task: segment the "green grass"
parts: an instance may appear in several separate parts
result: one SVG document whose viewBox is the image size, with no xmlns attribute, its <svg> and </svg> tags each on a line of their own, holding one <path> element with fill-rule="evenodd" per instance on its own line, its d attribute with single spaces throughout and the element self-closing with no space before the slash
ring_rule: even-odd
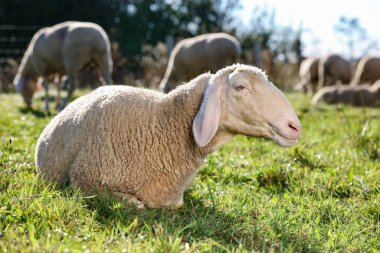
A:
<svg viewBox="0 0 380 253">
<path fill-rule="evenodd" d="M 238 136 L 216 152 L 207 157 L 194 185 L 185 194 L 185 206 L 178 210 L 153 209 L 139 210 L 132 206 L 125 207 L 117 200 L 84 195 L 69 188 L 59 190 L 47 185 L 36 176 L 34 164 L 34 149 L 37 138 L 52 116 L 45 115 L 42 110 L 26 111 L 18 94 L 0 95 L 0 250 L 4 252 L 214 252 L 333 252 L 380 252 L 380 110 L 324 105 L 314 109 L 310 107 L 309 98 L 301 94 L 288 94 L 298 114 L 303 126 L 303 132 L 299 144 L 291 148 L 284 149 L 267 140 Z M 38 99 L 37 108 L 42 108 L 42 101 Z"/>
</svg>

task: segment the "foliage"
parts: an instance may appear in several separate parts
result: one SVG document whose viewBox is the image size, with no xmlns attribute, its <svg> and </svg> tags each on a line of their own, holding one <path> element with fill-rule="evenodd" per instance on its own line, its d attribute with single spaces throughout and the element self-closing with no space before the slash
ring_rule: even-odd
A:
<svg viewBox="0 0 380 253">
<path fill-rule="evenodd" d="M 290 60 L 298 62 L 302 59 L 302 44 L 301 39 L 302 33 L 302 29 L 295 30 L 293 27 L 281 25 L 276 23 L 276 13 L 274 9 L 269 9 L 265 6 L 258 6 L 254 8 L 250 23 L 250 27 L 243 30 L 239 36 L 243 49 L 248 52 L 252 50 L 252 48 L 259 46 L 263 50 L 269 52 L 271 59 L 276 59 L 282 61 L 289 62 Z"/>
<path fill-rule="evenodd" d="M 259 251 L 264 252 L 376 252 L 380 250 L 380 113 L 378 109 L 370 109 L 326 105 L 310 108 L 310 98 L 302 94 L 288 94 L 303 125 L 303 132 L 299 144 L 291 148 L 281 148 L 269 141 L 238 136 L 220 149 L 207 157 L 192 188 L 185 192 L 185 206 L 177 210 L 139 210 L 131 206 L 123 207 L 118 199 L 88 196 L 70 188 L 58 189 L 45 183 L 36 176 L 34 164 L 34 150 L 36 141 L 43 127 L 52 119 L 37 108 L 42 108 L 41 93 L 37 98 L 37 104 L 34 110 L 26 110 L 19 95 L 0 95 L 0 191 L 0 251 L 15 252 L 231 252 Z"/>
<path fill-rule="evenodd" d="M 378 48 L 377 40 L 371 39 L 364 27 L 362 27 L 360 23 L 358 18 L 351 18 L 344 16 L 340 16 L 338 23 L 334 27 L 340 38 L 342 42 L 346 44 L 347 50 L 352 60 L 355 57 L 361 57 L 367 55 L 372 50 Z M 361 54 L 357 54 L 358 51 Z"/>
<path fill-rule="evenodd" d="M 232 0 L 195 0 L 183 1 L 175 0 L 171 1 L 153 0 L 85 0 L 80 2 L 73 0 L 60 1 L 54 0 L 38 0 L 31 5 L 29 0 L 5 0 L 0 2 L 0 24 L 19 25 L 33 25 L 34 31 L 43 26 L 50 26 L 67 20 L 88 21 L 100 24 L 108 33 L 113 41 L 117 41 L 124 56 L 126 56 L 131 69 L 136 69 L 142 53 L 141 46 L 145 44 L 155 45 L 160 41 L 165 43 L 167 36 L 172 36 L 176 39 L 193 36 L 202 33 L 221 31 L 225 29 L 231 21 L 233 10 L 239 6 L 239 2 Z M 13 44 L 9 40 L 9 45 L 4 48 L 11 48 Z M 26 49 L 28 40 L 22 43 Z"/>
<path fill-rule="evenodd" d="M 114 34 L 117 41 L 128 41 L 120 45 L 122 49 L 128 56 L 139 56 L 134 60 L 139 60 L 141 55 L 141 45 L 148 44 L 155 45 L 160 41 L 165 43 L 170 35 L 176 40 L 204 33 L 222 31 L 231 19 L 230 11 L 238 6 L 238 2 L 230 0 L 226 1 L 218 0 L 205 0 L 175 1 L 167 2 L 169 1 L 151 0 L 147 1 L 137 0 L 129 1 L 118 1 L 120 13 L 117 16 L 118 23 L 115 26 Z"/>
<path fill-rule="evenodd" d="M 241 41 L 243 47 L 252 47 L 254 42 L 261 42 L 264 49 L 269 49 L 270 39 L 274 33 L 276 28 L 275 17 L 275 12 L 273 9 L 271 10 L 266 7 L 256 7 L 253 11 L 254 15 L 251 19 L 251 28 L 244 32 L 243 32 Z"/>
<path fill-rule="evenodd" d="M 100 24 L 107 32 L 112 42 L 114 66 L 113 77 L 114 82 L 152 87 L 156 86 L 163 73 L 161 64 L 166 60 L 161 61 L 147 55 L 146 47 L 155 47 L 161 43 L 168 45 L 168 54 L 176 42 L 184 38 L 210 32 L 226 31 L 235 34 L 237 26 L 235 19 L 236 12 L 240 7 L 240 2 L 233 0 L 191 0 L 187 1 L 175 0 L 164 1 L 158 0 L 85 0 L 79 3 L 73 0 L 62 1 L 50 0 L 40 0 L 31 5 L 29 0 L 5 0 L 0 2 L 0 23 L 5 25 L 6 30 L 1 30 L 4 38 L 0 43 L 0 58 L 14 58 L 19 62 L 33 34 L 40 28 L 68 20 L 89 21 Z M 262 67 L 270 74 L 275 72 L 274 59 L 291 60 L 302 55 L 300 50 L 302 46 L 300 38 L 301 33 L 297 34 L 291 27 L 282 27 L 275 23 L 275 12 L 264 8 L 257 7 L 254 11 L 254 16 L 252 20 L 252 27 L 238 36 L 242 44 L 244 54 L 241 61 L 250 64 L 256 64 Z M 252 55 L 252 49 L 258 42 L 262 47 L 262 65 L 254 61 L 259 57 Z M 98 80 L 93 69 L 87 69 L 83 81 Z M 14 74 L 9 72 L 5 81 L 0 76 L 1 87 L 7 88 L 12 80 Z M 149 57 L 157 63 L 157 68 L 148 67 Z M 140 79 L 145 79 L 144 84 L 138 83 Z M 162 59 L 167 59 L 168 55 L 162 56 Z M 10 55 L 2 54 L 9 51 Z"/>
<path fill-rule="evenodd" d="M 144 45 L 142 49 L 143 55 L 141 61 L 141 65 L 143 69 L 143 76 L 144 84 L 141 86 L 148 87 L 155 89 L 158 89 L 158 85 L 165 74 L 167 63 L 169 59 L 168 55 L 167 48 L 163 43 L 159 42 L 156 46 Z"/>
</svg>

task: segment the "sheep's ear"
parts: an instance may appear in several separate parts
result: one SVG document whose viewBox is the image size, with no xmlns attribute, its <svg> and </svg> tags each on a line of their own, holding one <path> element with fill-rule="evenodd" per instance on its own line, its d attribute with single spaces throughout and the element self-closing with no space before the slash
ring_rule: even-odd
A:
<svg viewBox="0 0 380 253">
<path fill-rule="evenodd" d="M 216 82 L 209 82 L 207 85 L 201 105 L 199 110 L 193 122 L 193 134 L 196 142 L 199 147 L 203 147 L 208 144 L 217 131 L 218 127 L 219 120 L 221 112 L 221 93 L 222 85 Z"/>
</svg>

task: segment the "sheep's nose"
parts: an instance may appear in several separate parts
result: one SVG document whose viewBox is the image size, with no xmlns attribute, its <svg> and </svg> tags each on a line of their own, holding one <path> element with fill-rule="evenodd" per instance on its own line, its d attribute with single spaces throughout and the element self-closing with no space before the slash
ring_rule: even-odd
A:
<svg viewBox="0 0 380 253">
<path fill-rule="evenodd" d="M 300 135 L 302 127 L 301 126 L 299 122 L 291 121 L 289 121 L 288 124 L 289 129 L 291 129 L 290 131 L 291 135 L 295 138 L 298 138 L 299 134 Z"/>
</svg>

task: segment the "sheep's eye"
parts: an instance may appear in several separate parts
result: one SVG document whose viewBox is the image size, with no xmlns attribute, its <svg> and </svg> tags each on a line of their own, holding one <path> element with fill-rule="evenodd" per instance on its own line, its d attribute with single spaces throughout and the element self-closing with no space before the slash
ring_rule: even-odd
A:
<svg viewBox="0 0 380 253">
<path fill-rule="evenodd" d="M 245 86 L 241 85 L 237 85 L 239 86 L 235 86 L 234 89 L 238 91 L 244 90 L 245 88 Z"/>
</svg>

